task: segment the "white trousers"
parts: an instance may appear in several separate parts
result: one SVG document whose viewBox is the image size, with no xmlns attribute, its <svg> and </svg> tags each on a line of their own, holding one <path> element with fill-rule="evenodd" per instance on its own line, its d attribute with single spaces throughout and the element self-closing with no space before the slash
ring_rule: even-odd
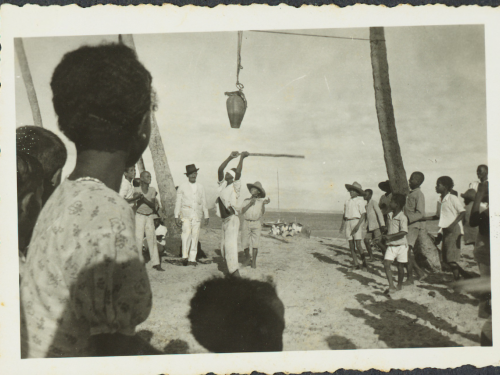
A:
<svg viewBox="0 0 500 375">
<path fill-rule="evenodd" d="M 197 253 L 198 243 L 201 221 L 197 218 L 182 218 L 182 232 L 181 236 L 182 244 L 182 258 L 184 259 L 188 258 L 188 262 L 196 262 L 196 257 Z"/>
<path fill-rule="evenodd" d="M 159 254 L 158 251 L 156 237 L 155 233 L 154 220 L 152 215 L 148 216 L 137 213 L 135 214 L 136 221 L 136 237 L 137 247 L 142 259 L 142 245 L 145 233 L 148 246 L 149 253 L 152 265 L 156 266 L 160 264 Z"/>
<path fill-rule="evenodd" d="M 230 274 L 231 274 L 238 270 L 238 236 L 239 228 L 240 224 L 238 216 L 232 214 L 229 218 L 223 219 L 222 226 L 221 253 L 225 260 Z"/>
</svg>

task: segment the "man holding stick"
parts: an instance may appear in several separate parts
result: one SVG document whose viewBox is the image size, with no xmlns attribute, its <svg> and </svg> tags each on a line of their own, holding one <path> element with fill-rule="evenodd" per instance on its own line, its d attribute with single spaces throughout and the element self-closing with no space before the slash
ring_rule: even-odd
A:
<svg viewBox="0 0 500 375">
<path fill-rule="evenodd" d="M 238 233 L 240 224 L 236 208 L 238 199 L 240 195 L 241 183 L 240 179 L 243 165 L 243 159 L 250 155 L 247 151 L 240 154 L 234 150 L 230 155 L 219 167 L 218 172 L 219 196 L 216 201 L 216 213 L 222 220 L 222 229 L 221 252 L 226 262 L 230 276 L 240 277 L 238 266 Z M 238 157 L 240 155 L 240 160 L 236 169 L 231 169 L 224 173 L 224 171 L 230 161 Z"/>
</svg>

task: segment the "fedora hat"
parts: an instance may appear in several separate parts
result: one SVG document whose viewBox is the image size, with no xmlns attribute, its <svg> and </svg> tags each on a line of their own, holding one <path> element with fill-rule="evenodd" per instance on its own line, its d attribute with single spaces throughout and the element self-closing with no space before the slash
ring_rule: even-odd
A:
<svg viewBox="0 0 500 375">
<path fill-rule="evenodd" d="M 468 189 L 465 193 L 461 194 L 461 197 L 465 199 L 469 199 L 470 201 L 474 201 L 476 195 L 476 191 L 475 190 L 471 188 L 472 189 Z"/>
<path fill-rule="evenodd" d="M 379 189 L 385 192 L 391 192 L 391 190 L 390 181 L 388 180 L 381 182 L 378 185 Z"/>
<path fill-rule="evenodd" d="M 261 193 L 263 199 L 266 195 L 266 193 L 260 182 L 259 183 L 258 181 L 253 184 L 246 184 L 250 192 L 251 188 L 255 188 L 259 190 Z"/>
<path fill-rule="evenodd" d="M 363 189 L 362 188 L 361 184 L 360 184 L 357 182 L 353 182 L 353 184 L 345 184 L 345 186 L 348 191 L 353 190 L 360 194 L 360 195 L 364 195 L 365 194 Z"/>
<path fill-rule="evenodd" d="M 184 174 L 188 175 L 192 173 L 197 172 L 199 169 L 196 168 L 195 164 L 190 164 L 192 165 L 187 165 L 186 168 L 186 173 Z"/>
</svg>

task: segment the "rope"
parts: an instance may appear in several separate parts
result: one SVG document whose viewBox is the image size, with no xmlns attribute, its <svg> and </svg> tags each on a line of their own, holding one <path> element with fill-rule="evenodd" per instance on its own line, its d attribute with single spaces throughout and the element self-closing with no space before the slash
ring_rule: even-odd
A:
<svg viewBox="0 0 500 375">
<path fill-rule="evenodd" d="M 244 85 L 239 82 L 239 74 L 241 69 L 243 69 L 243 67 L 241 65 L 241 53 L 242 39 L 243 33 L 242 31 L 238 31 L 238 40 L 237 59 L 237 78 L 236 87 L 240 90 L 244 89 Z"/>
<path fill-rule="evenodd" d="M 289 32 L 268 31 L 259 30 L 251 30 L 249 31 L 255 32 L 268 33 L 279 34 L 292 35 L 303 36 L 318 37 L 327 38 L 340 39 L 353 40 L 374 41 L 385 41 L 384 39 L 370 40 L 372 39 L 363 38 L 343 37 L 335 36 L 331 36 L 312 34 L 291 33 Z"/>
</svg>

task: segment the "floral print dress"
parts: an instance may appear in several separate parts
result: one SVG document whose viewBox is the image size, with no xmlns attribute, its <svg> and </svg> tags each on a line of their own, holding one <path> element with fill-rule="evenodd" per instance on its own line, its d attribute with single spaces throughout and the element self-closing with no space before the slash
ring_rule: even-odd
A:
<svg viewBox="0 0 500 375">
<path fill-rule="evenodd" d="M 134 213 L 124 199 L 99 181 L 75 181 L 65 180 L 54 192 L 43 209 L 36 224 L 28 253 L 20 290 L 21 304 L 21 357 L 74 357 L 94 355 L 89 339 L 92 335 L 110 333 L 134 335 L 136 326 L 148 318 L 152 305 L 152 295 L 147 273 L 136 246 Z"/>
</svg>

